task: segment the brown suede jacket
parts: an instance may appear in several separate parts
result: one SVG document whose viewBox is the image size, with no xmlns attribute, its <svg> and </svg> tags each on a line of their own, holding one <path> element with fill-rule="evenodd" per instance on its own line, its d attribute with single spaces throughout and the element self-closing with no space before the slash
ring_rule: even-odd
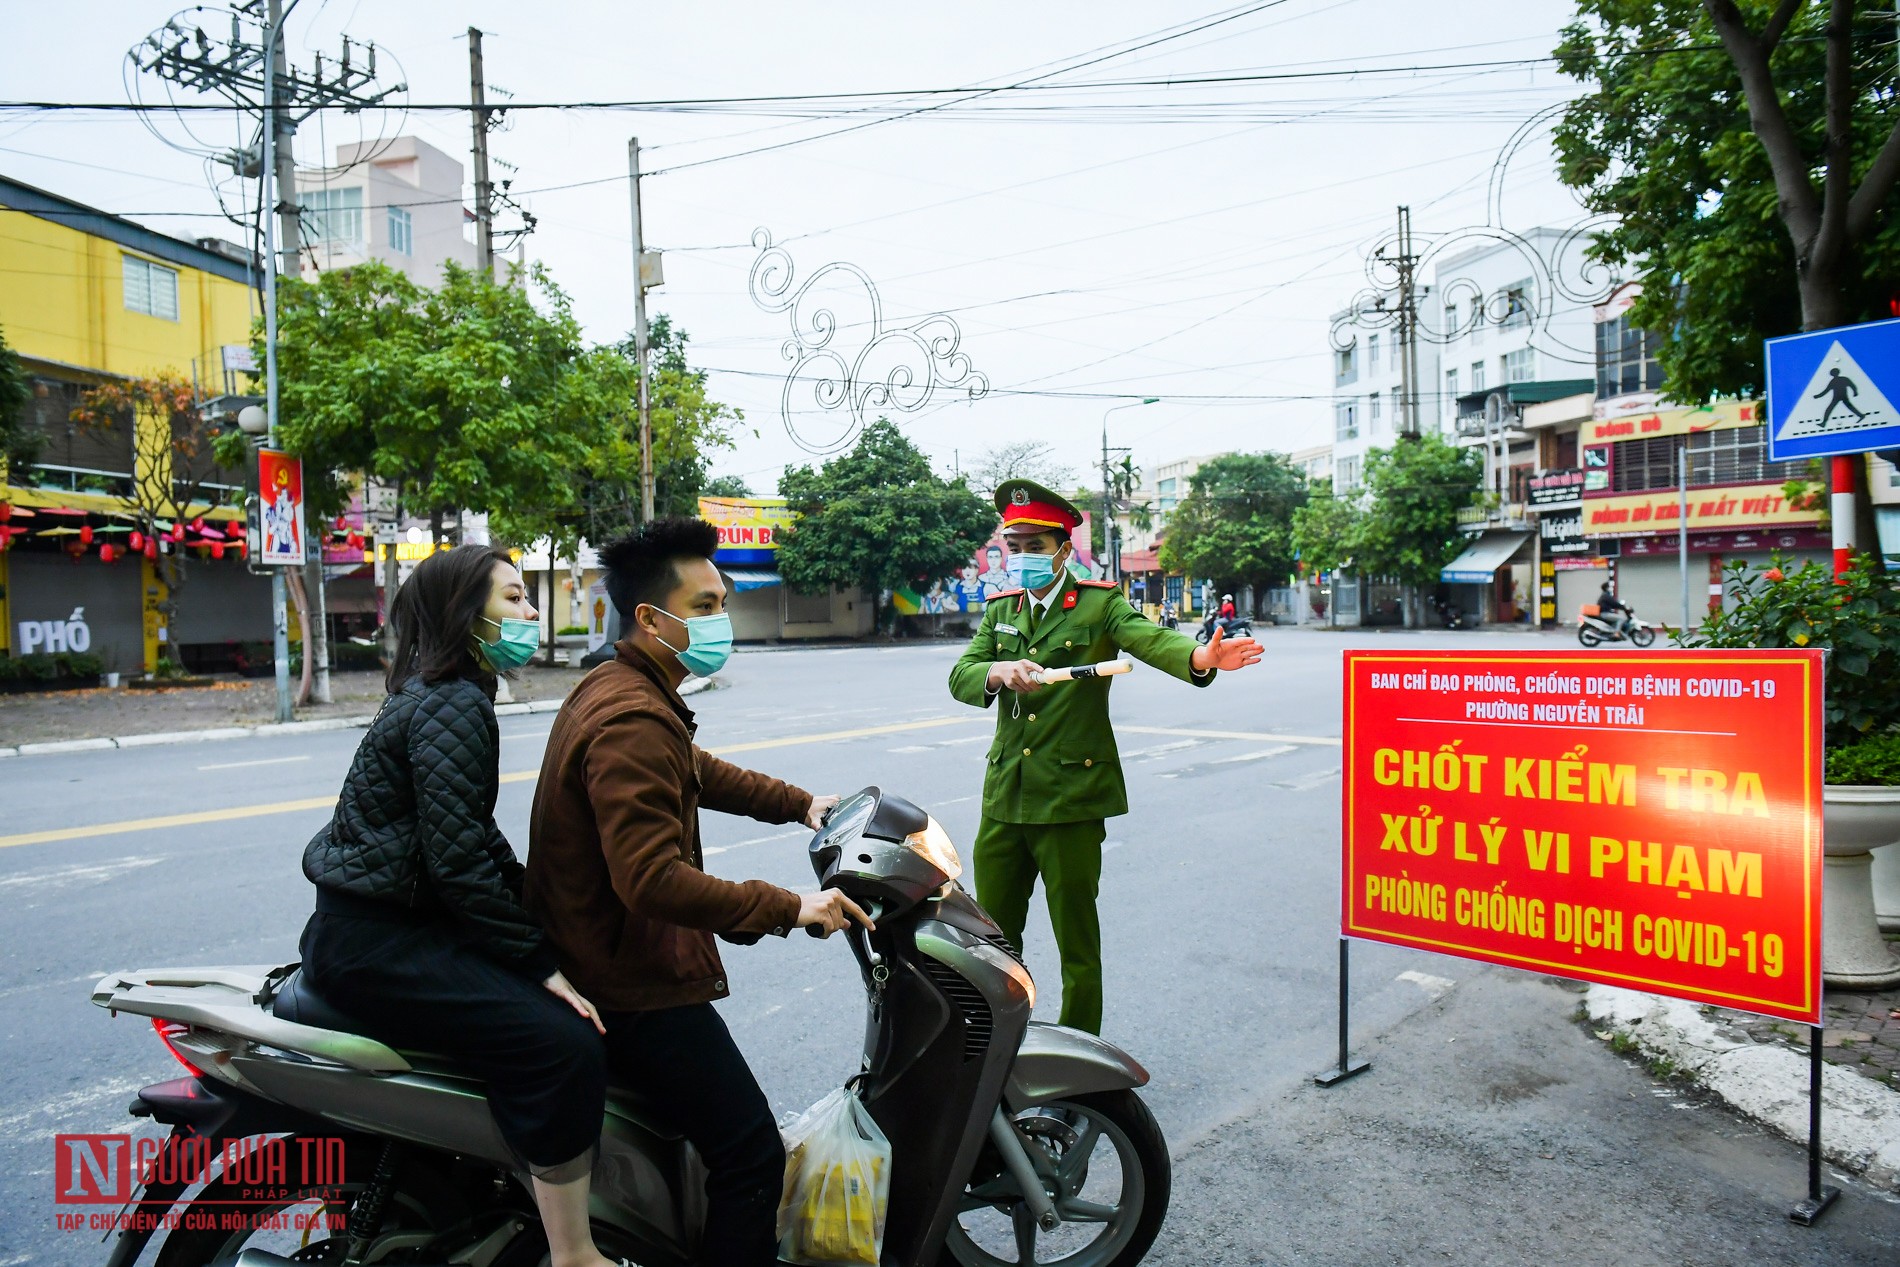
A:
<svg viewBox="0 0 1900 1267">
<path fill-rule="evenodd" d="M 794 926 L 801 903 L 797 894 L 762 881 L 731 882 L 704 873 L 698 818 L 700 806 L 775 824 L 799 822 L 808 812 L 813 796 L 799 788 L 717 759 L 694 746 L 694 716 L 652 660 L 623 640 L 616 660 L 596 667 L 566 698 L 549 737 L 532 811 L 524 901 L 542 925 L 571 984 L 603 1011 L 643 1011 L 711 1001 L 729 993 L 713 934 L 786 935 Z"/>
</svg>

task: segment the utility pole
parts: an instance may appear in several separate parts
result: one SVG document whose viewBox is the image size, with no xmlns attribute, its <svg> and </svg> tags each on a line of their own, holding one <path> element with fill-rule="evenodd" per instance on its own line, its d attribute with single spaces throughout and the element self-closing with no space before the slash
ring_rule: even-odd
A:
<svg viewBox="0 0 1900 1267">
<path fill-rule="evenodd" d="M 470 59 L 476 235 L 478 265 L 492 280 L 494 269 L 493 234 L 493 187 L 489 176 L 488 146 L 489 114 L 485 102 L 482 43 L 483 32 L 471 25 L 467 31 Z"/>
<path fill-rule="evenodd" d="M 1397 330 L 1401 363 L 1401 395 L 1398 422 L 1401 439 L 1417 439 L 1420 434 L 1419 403 L 1421 388 L 1418 378 L 1418 360 L 1417 345 L 1418 325 L 1416 267 L 1419 258 L 1413 248 L 1409 205 L 1397 207 L 1398 227 L 1396 253 L 1393 261 L 1398 271 L 1398 301 Z"/>
<path fill-rule="evenodd" d="M 360 112 L 406 90 L 404 83 L 376 90 L 376 48 L 344 38 L 341 58 L 328 64 L 320 53 L 309 75 L 289 65 L 284 44 L 282 0 L 246 0 L 230 13 L 231 31 L 228 41 L 173 20 L 134 47 L 130 55 L 136 67 L 196 92 L 214 94 L 258 113 L 261 148 L 232 151 L 225 160 L 241 175 L 258 177 L 264 210 L 266 360 L 267 442 L 275 447 L 280 423 L 276 348 L 277 280 L 280 269 L 299 276 L 302 244 L 292 142 L 299 120 L 328 105 Z M 316 619 L 304 649 L 312 675 L 313 696 L 321 703 L 330 699 L 321 545 L 304 567 Z M 273 570 L 273 637 L 277 672 L 279 721 L 291 719 L 288 673 L 287 618 L 288 580 L 281 568 Z M 243 37 L 245 22 L 258 24 L 256 43 Z M 353 60 L 357 51 L 367 51 L 366 63 Z"/>
<path fill-rule="evenodd" d="M 634 335 L 638 376 L 637 405 L 641 462 L 641 514 L 643 523 L 650 522 L 655 515 L 655 494 L 650 417 L 649 376 L 649 333 L 645 294 L 649 287 L 664 284 L 659 252 L 648 252 L 644 246 L 640 182 L 639 144 L 637 136 L 628 141 L 632 239 L 634 258 Z"/>
<path fill-rule="evenodd" d="M 1101 467 L 1102 481 L 1102 513 L 1103 579 L 1120 581 L 1118 552 L 1115 545 L 1115 520 L 1113 510 L 1112 476 L 1110 464 L 1111 453 L 1127 454 L 1133 450 L 1126 448 L 1111 448 L 1108 443 L 1108 416 L 1119 410 L 1158 403 L 1159 397 L 1146 397 L 1139 400 L 1111 407 L 1103 414 Z"/>
</svg>

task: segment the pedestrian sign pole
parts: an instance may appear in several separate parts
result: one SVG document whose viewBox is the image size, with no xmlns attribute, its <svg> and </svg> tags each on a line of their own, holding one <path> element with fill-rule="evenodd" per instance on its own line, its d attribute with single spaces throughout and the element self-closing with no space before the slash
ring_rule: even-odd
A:
<svg viewBox="0 0 1900 1267">
<path fill-rule="evenodd" d="M 1900 412 L 1893 403 L 1900 398 L 1900 319 L 1807 332 L 1766 341 L 1769 458 L 1772 462 L 1825 457 L 1830 459 L 1830 510 L 1837 577 L 1846 571 L 1854 543 L 1854 462 L 1864 452 L 1900 447 Z"/>
</svg>

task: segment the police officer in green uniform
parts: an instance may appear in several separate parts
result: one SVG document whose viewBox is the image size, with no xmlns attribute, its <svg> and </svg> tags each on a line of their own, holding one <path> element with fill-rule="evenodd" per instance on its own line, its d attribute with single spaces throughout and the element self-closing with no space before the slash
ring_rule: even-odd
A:
<svg viewBox="0 0 1900 1267">
<path fill-rule="evenodd" d="M 972 850 L 977 899 L 1019 949 L 1036 878 L 1041 875 L 1061 961 L 1063 990 L 1060 1024 L 1099 1033 L 1102 1015 L 1101 939 L 1096 907 L 1106 818 L 1127 813 L 1126 790 L 1108 714 L 1111 677 L 1086 678 L 1043 687 L 1032 675 L 1041 669 L 1087 665 L 1116 658 L 1120 651 L 1196 686 L 1207 686 L 1220 669 L 1236 670 L 1258 661 L 1262 650 L 1253 639 L 1227 639 L 1218 630 L 1205 648 L 1183 633 L 1158 627 L 1136 611 L 1113 582 L 1075 579 L 1067 567 L 1075 552 L 1070 536 L 1083 517 L 1068 500 L 1028 480 L 1012 479 L 996 489 L 1009 571 L 1019 586 L 987 599 L 982 625 L 950 674 L 950 691 L 957 700 L 978 707 L 998 706 L 997 735 L 988 755 L 981 824 Z"/>
</svg>

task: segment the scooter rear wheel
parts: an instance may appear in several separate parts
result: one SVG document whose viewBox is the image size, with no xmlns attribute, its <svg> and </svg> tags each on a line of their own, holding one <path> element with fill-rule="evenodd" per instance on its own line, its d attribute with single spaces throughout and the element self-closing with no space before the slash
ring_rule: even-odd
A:
<svg viewBox="0 0 1900 1267">
<path fill-rule="evenodd" d="M 1038 1261 L 1059 1261 L 1067 1267 L 1132 1267 L 1149 1252 L 1165 1217 L 1171 1190 L 1171 1166 L 1165 1141 L 1151 1113 L 1134 1091 L 1118 1091 L 1052 1102 L 1021 1112 L 1014 1118 L 1064 1222 L 1052 1232 L 1041 1232 L 1009 1175 L 998 1164 L 995 1150 L 987 1144 L 946 1236 L 941 1267 L 1026 1267 Z"/>
<path fill-rule="evenodd" d="M 1586 647 L 1595 647 L 1603 641 L 1599 633 L 1586 624 L 1579 627 L 1578 636 L 1580 643 Z"/>
</svg>

